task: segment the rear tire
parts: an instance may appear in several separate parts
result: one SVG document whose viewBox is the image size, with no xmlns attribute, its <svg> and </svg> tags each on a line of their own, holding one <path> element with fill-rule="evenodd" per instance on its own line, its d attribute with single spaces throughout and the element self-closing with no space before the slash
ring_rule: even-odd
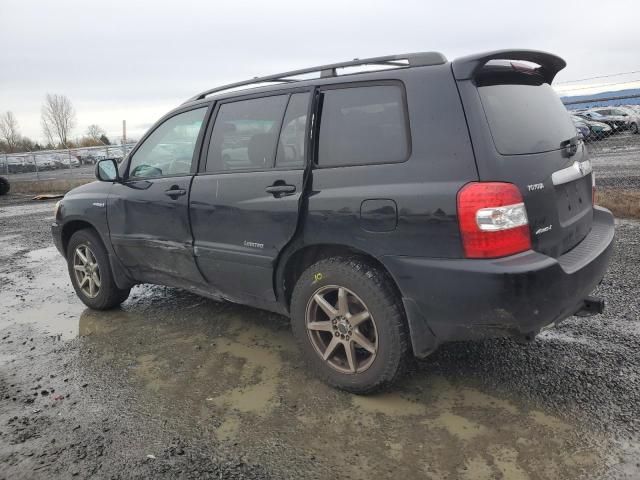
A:
<svg viewBox="0 0 640 480">
<path fill-rule="evenodd" d="M 70 278 L 77 295 L 84 304 L 93 309 L 100 310 L 107 310 L 118 306 L 128 298 L 131 289 L 119 289 L 114 281 L 106 249 L 96 232 L 90 229 L 84 229 L 76 232 L 72 235 L 67 248 L 67 261 Z"/>
<path fill-rule="evenodd" d="M 4 177 L 0 177 L 0 196 L 5 195 L 10 191 L 10 185 L 9 181 L 5 178 Z"/>
<path fill-rule="evenodd" d="M 639 131 L 637 123 L 633 122 L 630 126 L 630 130 L 632 134 L 638 134 Z"/>
<path fill-rule="evenodd" d="M 404 311 L 399 296 L 387 274 L 359 257 L 333 257 L 318 262 L 307 269 L 300 277 L 294 288 L 291 304 L 292 329 L 306 362 L 314 373 L 329 385 L 357 394 L 369 394 L 391 386 L 404 372 L 408 360 L 409 342 Z"/>
</svg>

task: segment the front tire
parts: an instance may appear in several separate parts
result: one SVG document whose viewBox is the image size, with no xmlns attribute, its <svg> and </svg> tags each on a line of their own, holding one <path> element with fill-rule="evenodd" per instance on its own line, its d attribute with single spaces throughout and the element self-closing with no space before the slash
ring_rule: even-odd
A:
<svg viewBox="0 0 640 480">
<path fill-rule="evenodd" d="M 291 304 L 292 328 L 307 363 L 313 372 L 329 385 L 357 394 L 368 394 L 388 387 L 400 377 L 405 368 L 409 351 L 409 341 L 404 313 L 399 296 L 387 274 L 359 257 L 333 257 L 318 262 L 307 269 L 301 276 L 294 289 Z"/>
<path fill-rule="evenodd" d="M 76 232 L 72 235 L 67 248 L 67 259 L 69 274 L 75 291 L 82 302 L 90 308 L 98 310 L 107 310 L 118 306 L 128 298 L 131 289 L 119 289 L 114 281 L 108 258 L 108 254 L 101 240 L 95 231 L 87 228 Z"/>
</svg>

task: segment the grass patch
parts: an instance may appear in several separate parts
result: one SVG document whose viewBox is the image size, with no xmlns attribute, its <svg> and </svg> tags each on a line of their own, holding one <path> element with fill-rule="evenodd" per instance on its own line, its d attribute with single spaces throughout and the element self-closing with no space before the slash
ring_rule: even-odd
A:
<svg viewBox="0 0 640 480">
<path fill-rule="evenodd" d="M 640 190 L 603 189 L 596 191 L 596 204 L 600 205 L 608 209 L 613 213 L 615 217 L 622 218 L 640 219 Z"/>
<path fill-rule="evenodd" d="M 11 193 L 40 194 L 64 194 L 76 187 L 90 182 L 95 180 L 89 178 L 81 178 L 77 179 L 55 179 L 43 181 L 23 181 L 11 182 Z"/>
</svg>

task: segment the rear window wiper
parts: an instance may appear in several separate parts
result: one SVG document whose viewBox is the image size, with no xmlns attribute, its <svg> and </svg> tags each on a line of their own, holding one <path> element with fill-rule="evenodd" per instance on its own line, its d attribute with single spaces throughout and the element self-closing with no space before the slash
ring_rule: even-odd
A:
<svg viewBox="0 0 640 480">
<path fill-rule="evenodd" d="M 563 152 L 563 156 L 570 157 L 574 156 L 577 152 L 580 141 L 579 136 L 577 135 L 573 137 L 560 143 L 560 147 Z"/>
</svg>

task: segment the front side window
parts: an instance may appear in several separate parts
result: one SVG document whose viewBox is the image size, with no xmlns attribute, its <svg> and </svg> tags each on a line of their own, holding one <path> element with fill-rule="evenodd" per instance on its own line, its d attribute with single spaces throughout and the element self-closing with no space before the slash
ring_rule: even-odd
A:
<svg viewBox="0 0 640 480">
<path fill-rule="evenodd" d="M 245 170 L 258 170 L 273 167 L 277 141 L 285 109 L 288 99 L 288 94 L 240 101 L 222 104 L 219 109 L 212 132 L 207 156 L 206 171 L 211 172 Z"/>
<path fill-rule="evenodd" d="M 401 162 L 406 160 L 409 153 L 408 130 L 402 89 L 396 85 L 371 86 L 328 90 L 323 92 L 318 147 L 318 164 L 323 167 L 328 166 L 356 165 Z"/>
<path fill-rule="evenodd" d="M 195 146 L 207 109 L 205 107 L 179 114 L 172 117 L 156 128 L 133 155 L 129 168 L 129 178 L 144 178 L 165 176 L 182 175 L 190 173 Z"/>
</svg>

